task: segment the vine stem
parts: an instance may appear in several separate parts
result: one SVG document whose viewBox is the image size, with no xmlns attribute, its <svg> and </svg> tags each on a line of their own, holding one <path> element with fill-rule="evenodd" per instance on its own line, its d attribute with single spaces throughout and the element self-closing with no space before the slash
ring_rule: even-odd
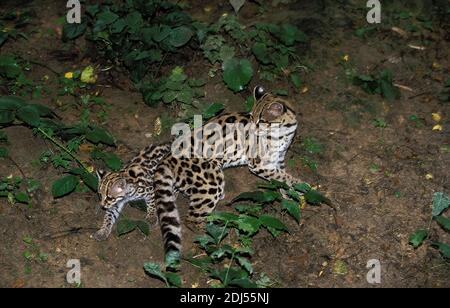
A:
<svg viewBox="0 0 450 308">
<path fill-rule="evenodd" d="M 58 147 L 68 154 L 71 158 L 75 160 L 85 171 L 89 173 L 89 171 L 88 169 L 80 159 L 79 159 L 72 153 L 63 145 L 60 143 L 54 138 L 45 132 L 42 128 L 38 127 L 37 129 L 42 135 L 53 143 Z"/>
<path fill-rule="evenodd" d="M 226 273 L 224 281 L 227 287 L 228 283 L 228 278 L 229 272 L 231 268 L 232 264 L 234 260 L 235 254 L 235 252 L 233 252 L 228 268 Z"/>
</svg>

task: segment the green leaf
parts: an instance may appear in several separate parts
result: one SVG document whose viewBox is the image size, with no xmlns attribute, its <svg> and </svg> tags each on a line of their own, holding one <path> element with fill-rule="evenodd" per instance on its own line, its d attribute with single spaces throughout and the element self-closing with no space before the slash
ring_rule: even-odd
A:
<svg viewBox="0 0 450 308">
<path fill-rule="evenodd" d="M 428 237 L 428 232 L 425 230 L 418 230 L 412 234 L 409 239 L 409 243 L 415 248 L 417 248 L 422 245 L 423 241 Z"/>
<path fill-rule="evenodd" d="M 61 178 L 55 181 L 52 186 L 52 194 L 54 198 L 59 198 L 69 194 L 74 191 L 79 182 L 77 177 L 73 175 L 69 175 Z"/>
<path fill-rule="evenodd" d="M 311 186 L 309 184 L 305 183 L 297 183 L 299 184 L 295 184 L 294 187 L 295 190 L 301 192 L 301 193 L 305 193 L 311 190 Z"/>
<path fill-rule="evenodd" d="M 20 192 L 15 194 L 15 198 L 17 202 L 27 204 L 30 202 L 30 198 L 28 194 L 24 192 Z"/>
<path fill-rule="evenodd" d="M 149 262 L 144 264 L 144 269 L 146 273 L 152 276 L 160 279 L 168 285 L 168 282 L 165 274 L 162 272 L 160 267 L 159 264 Z"/>
<path fill-rule="evenodd" d="M 219 244 L 222 240 L 224 238 L 228 235 L 228 229 L 223 226 L 219 226 L 215 224 L 211 223 L 208 223 L 205 228 L 206 228 L 207 233 L 214 239 L 215 244 Z"/>
<path fill-rule="evenodd" d="M 300 207 L 298 203 L 290 200 L 282 200 L 281 205 L 283 209 L 287 210 L 287 211 L 298 223 L 300 220 Z"/>
<path fill-rule="evenodd" d="M 22 70 L 20 66 L 16 60 L 14 56 L 8 55 L 0 55 L 0 75 L 4 75 L 6 77 L 11 79 L 16 78 L 21 74 Z"/>
<path fill-rule="evenodd" d="M 168 44 L 176 48 L 178 48 L 184 45 L 189 42 L 193 35 L 193 31 L 187 27 L 186 26 L 183 26 L 172 29 L 172 30 L 167 38 Z"/>
<path fill-rule="evenodd" d="M 24 100 L 22 98 L 13 96 L 2 96 L 4 97 L 0 97 L 0 112 L 4 110 L 13 111 L 17 110 L 17 109 L 26 104 Z"/>
<path fill-rule="evenodd" d="M 127 219 L 121 219 L 117 224 L 117 234 L 120 236 L 127 234 L 135 230 L 137 226 L 137 224 L 135 221 Z"/>
<path fill-rule="evenodd" d="M 228 87 L 235 92 L 238 92 L 244 90 L 244 87 L 249 83 L 253 76 L 253 69 L 251 63 L 246 59 L 241 59 L 233 58 L 223 63 L 223 79 Z"/>
<path fill-rule="evenodd" d="M 115 144 L 114 138 L 113 138 L 109 132 L 102 128 L 96 126 L 92 128 L 86 133 L 86 139 L 91 142 L 95 144 L 102 143 L 107 145 L 114 146 Z"/>
<path fill-rule="evenodd" d="M 232 200 L 233 203 L 238 201 L 249 200 L 254 201 L 252 202 L 266 203 L 270 203 L 276 200 L 280 200 L 281 199 L 281 195 L 279 192 L 275 191 L 255 191 L 253 192 L 246 192 L 242 193 Z"/>
<path fill-rule="evenodd" d="M 148 223 L 144 221 L 137 221 L 135 222 L 137 227 L 144 235 L 149 236 L 150 232 L 150 229 Z"/>
<path fill-rule="evenodd" d="M 271 180 L 269 183 L 265 182 L 267 183 L 260 184 L 259 183 L 258 188 L 262 188 L 274 190 L 283 189 L 288 190 L 289 188 L 289 187 L 286 183 L 275 180 Z"/>
<path fill-rule="evenodd" d="M 87 28 L 87 23 L 85 22 L 81 22 L 83 23 L 65 23 L 63 27 L 62 38 L 64 41 L 76 39 L 77 38 L 84 34 Z"/>
<path fill-rule="evenodd" d="M 261 221 L 257 218 L 251 216 L 245 215 L 240 215 L 237 221 L 235 222 L 238 229 L 248 234 L 248 235 L 252 235 L 256 233 L 259 229 L 261 225 Z"/>
<path fill-rule="evenodd" d="M 230 281 L 229 281 L 228 285 L 235 286 L 243 288 L 257 288 L 257 284 L 253 282 L 248 278 L 241 278 L 239 279 L 234 279 Z"/>
<path fill-rule="evenodd" d="M 223 221 L 225 222 L 230 221 L 234 221 L 238 220 L 239 217 L 236 215 L 231 213 L 225 212 L 213 212 L 208 216 L 208 220 L 211 221 Z"/>
<path fill-rule="evenodd" d="M 242 267 L 251 275 L 253 272 L 253 268 L 251 262 L 246 257 L 238 256 L 240 255 L 234 257 L 236 258 L 236 259 L 241 267 Z"/>
<path fill-rule="evenodd" d="M 258 61 L 266 65 L 271 63 L 271 59 L 269 55 L 269 51 L 266 44 L 258 42 L 254 44 L 252 48 L 252 51 Z"/>
<path fill-rule="evenodd" d="M 81 174 L 81 178 L 84 184 L 89 187 L 92 191 L 97 192 L 98 186 L 98 178 L 94 175 L 90 173 L 86 172 L 84 172 Z"/>
<path fill-rule="evenodd" d="M 438 242 L 433 242 L 431 245 L 434 247 L 438 248 L 440 252 L 444 258 L 450 260 L 450 246 L 446 244 Z"/>
<path fill-rule="evenodd" d="M 317 191 L 312 189 L 308 191 L 304 194 L 304 196 L 306 201 L 311 204 L 316 205 L 323 203 L 327 204 L 331 204 L 331 201 L 320 193 Z"/>
<path fill-rule="evenodd" d="M 203 119 L 204 120 L 208 120 L 220 113 L 225 108 L 223 104 L 219 103 L 214 103 L 210 105 L 203 111 L 202 115 Z"/>
<path fill-rule="evenodd" d="M 443 193 L 441 192 L 435 192 L 433 196 L 433 206 L 432 213 L 433 217 L 439 216 L 440 214 L 450 206 L 450 198 Z"/>
<path fill-rule="evenodd" d="M 182 287 L 182 283 L 181 278 L 178 274 L 171 272 L 167 272 L 165 273 L 168 283 L 171 285 L 180 288 Z"/>
<path fill-rule="evenodd" d="M 30 126 L 35 127 L 39 126 L 40 118 L 40 116 L 38 112 L 33 106 L 28 105 L 21 108 L 17 111 L 17 117 L 24 122 Z"/>
<path fill-rule="evenodd" d="M 157 42 L 160 42 L 167 38 L 170 34 L 172 30 L 171 28 L 165 25 L 161 25 L 159 29 L 158 30 L 153 32 L 153 40 Z"/>
<path fill-rule="evenodd" d="M 13 122 L 15 118 L 15 117 L 14 113 L 11 111 L 4 110 L 0 110 L 0 125 L 9 124 Z"/>
<path fill-rule="evenodd" d="M 286 226 L 278 219 L 274 217 L 267 215 L 261 215 L 259 218 L 259 220 L 263 226 L 270 228 L 273 228 L 277 230 L 289 232 Z"/>
<path fill-rule="evenodd" d="M 115 22 L 119 17 L 118 15 L 108 10 L 102 12 L 97 15 L 97 19 L 94 26 L 94 32 L 98 32 L 103 30 L 104 29 L 109 25 Z"/>
<path fill-rule="evenodd" d="M 301 80 L 300 75 L 296 73 L 294 73 L 290 75 L 290 78 L 293 84 L 296 89 L 299 89 L 302 83 Z"/>
<path fill-rule="evenodd" d="M 0 147 L 0 158 L 4 158 L 8 156 L 8 150 L 6 148 L 2 147 Z"/>
<path fill-rule="evenodd" d="M 434 218 L 445 230 L 450 232 L 450 219 L 442 216 L 438 216 Z"/>
</svg>

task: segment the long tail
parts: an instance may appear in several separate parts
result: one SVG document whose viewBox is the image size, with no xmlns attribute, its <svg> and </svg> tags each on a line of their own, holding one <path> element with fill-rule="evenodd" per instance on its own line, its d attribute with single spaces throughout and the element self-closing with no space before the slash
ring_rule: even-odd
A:
<svg viewBox="0 0 450 308">
<path fill-rule="evenodd" d="M 169 256 L 181 256 L 181 227 L 179 213 L 175 203 L 176 199 L 174 185 L 175 187 L 175 179 L 174 174 L 170 167 L 163 162 L 159 165 L 155 174 L 155 178 L 154 182 L 155 186 L 155 197 L 157 209 L 157 215 L 161 230 L 164 243 L 164 247 L 166 258 L 166 263 Z"/>
</svg>

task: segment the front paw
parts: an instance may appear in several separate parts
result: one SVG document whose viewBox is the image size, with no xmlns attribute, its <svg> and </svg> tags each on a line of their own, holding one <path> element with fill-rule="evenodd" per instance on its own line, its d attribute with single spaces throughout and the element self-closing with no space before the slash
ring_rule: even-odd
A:
<svg viewBox="0 0 450 308">
<path fill-rule="evenodd" d="M 111 233 L 104 229 L 101 229 L 97 231 L 93 236 L 96 241 L 104 241 L 108 238 L 110 234 Z"/>
</svg>

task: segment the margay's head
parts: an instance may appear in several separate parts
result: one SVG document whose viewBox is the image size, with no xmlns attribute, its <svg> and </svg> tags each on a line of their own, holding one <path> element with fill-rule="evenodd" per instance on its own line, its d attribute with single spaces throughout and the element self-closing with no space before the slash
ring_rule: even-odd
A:
<svg viewBox="0 0 450 308">
<path fill-rule="evenodd" d="M 100 196 L 101 202 L 101 206 L 106 209 L 113 207 L 116 203 L 123 200 L 130 194 L 129 190 L 129 186 L 121 173 L 113 172 L 107 172 L 103 170 L 97 170 L 96 173 L 99 181 L 98 192 Z"/>
<path fill-rule="evenodd" d="M 282 126 L 292 126 L 297 124 L 296 115 L 294 110 L 290 102 L 278 96 L 275 96 L 270 93 L 266 92 L 262 86 L 256 86 L 254 89 L 253 94 L 255 102 L 251 113 L 256 124 L 264 123 L 267 124 L 274 123 L 278 123 Z"/>
</svg>

